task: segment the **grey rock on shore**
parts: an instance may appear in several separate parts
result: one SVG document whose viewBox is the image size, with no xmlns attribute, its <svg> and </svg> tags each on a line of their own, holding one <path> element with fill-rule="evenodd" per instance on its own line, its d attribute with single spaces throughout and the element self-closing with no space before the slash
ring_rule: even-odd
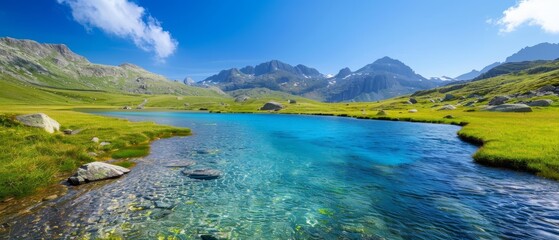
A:
<svg viewBox="0 0 559 240">
<path fill-rule="evenodd" d="M 80 167 L 75 174 L 68 178 L 68 182 L 73 185 L 78 185 L 89 182 L 119 177 L 125 174 L 130 172 L 130 170 L 126 168 L 114 165 L 101 162 L 91 162 Z"/>
<path fill-rule="evenodd" d="M 492 106 L 497 105 L 501 105 L 505 103 L 506 101 L 510 99 L 509 97 L 505 96 L 497 96 L 495 97 L 487 104 Z"/>
<path fill-rule="evenodd" d="M 266 103 L 259 109 L 262 110 L 268 110 L 277 111 L 283 109 L 283 105 L 279 103 L 272 101 Z"/>
<path fill-rule="evenodd" d="M 34 113 L 36 114 L 32 114 L 22 115 L 16 116 L 16 119 L 23 124 L 27 126 L 35 127 L 43 129 L 49 133 L 53 133 L 60 130 L 60 124 L 55 120 L 43 113 Z"/>
<path fill-rule="evenodd" d="M 438 111 L 443 110 L 455 110 L 456 108 L 455 106 L 448 104 L 446 105 L 445 105 L 437 110 L 440 110 Z"/>
<path fill-rule="evenodd" d="M 532 101 L 527 103 L 528 106 L 536 106 L 543 107 L 550 106 L 553 102 L 552 100 L 548 99 L 540 99 L 542 100 L 538 100 Z"/>
<path fill-rule="evenodd" d="M 485 109 L 489 111 L 502 112 L 532 112 L 532 111 L 531 107 L 525 104 L 501 104 L 503 105 L 491 106 L 490 106 Z"/>
</svg>

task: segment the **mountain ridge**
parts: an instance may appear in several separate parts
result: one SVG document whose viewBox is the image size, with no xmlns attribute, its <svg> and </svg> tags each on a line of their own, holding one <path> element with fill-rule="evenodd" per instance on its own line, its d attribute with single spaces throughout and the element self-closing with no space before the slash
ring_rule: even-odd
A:
<svg viewBox="0 0 559 240">
<path fill-rule="evenodd" d="M 241 69 L 233 68 L 221 71 L 217 74 L 213 75 L 197 83 L 202 86 L 216 86 L 227 92 L 241 89 L 264 88 L 276 91 L 280 91 L 322 101 L 332 102 L 349 101 L 366 101 L 379 100 L 396 96 L 441 85 L 442 81 L 427 79 L 417 73 L 410 67 L 398 60 L 387 57 L 383 57 L 353 72 L 348 67 L 341 69 L 335 76 L 328 76 L 313 68 L 300 64 L 294 66 L 277 60 L 273 60 L 253 66 L 247 66 Z"/>
<path fill-rule="evenodd" d="M 507 57 L 504 62 L 496 62 L 489 65 L 478 71 L 475 69 L 469 72 L 456 77 L 455 80 L 471 80 L 476 78 L 494 68 L 504 63 L 521 62 L 543 60 L 554 60 L 559 59 L 559 43 L 552 43 L 544 42 L 531 46 L 527 46 Z"/>
<path fill-rule="evenodd" d="M 0 41 L 0 76 L 5 75 L 22 83 L 28 83 L 39 86 L 71 89 L 98 90 L 138 94 L 163 94 L 186 95 L 205 95 L 214 93 L 205 89 L 190 87 L 170 80 L 160 75 L 148 71 L 136 65 L 129 63 L 124 63 L 117 66 L 112 66 L 92 63 L 86 58 L 75 53 L 63 44 L 40 43 L 32 40 L 3 37 Z"/>
</svg>

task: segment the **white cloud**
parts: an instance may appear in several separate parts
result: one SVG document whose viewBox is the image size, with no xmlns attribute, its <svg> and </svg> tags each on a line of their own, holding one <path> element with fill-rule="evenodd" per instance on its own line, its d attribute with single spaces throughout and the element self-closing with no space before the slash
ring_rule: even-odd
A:
<svg viewBox="0 0 559 240">
<path fill-rule="evenodd" d="M 159 22 L 154 18 L 146 14 L 144 8 L 126 0 L 56 0 L 61 4 L 67 4 L 72 10 L 72 15 L 75 20 L 89 29 L 94 28 L 98 28 L 107 33 L 123 38 L 127 38 L 133 40 L 134 44 L 145 51 L 154 52 L 157 59 L 162 61 L 167 57 L 173 54 L 176 50 L 178 43 L 175 39 L 173 39 L 168 31 L 164 31 Z"/>
<path fill-rule="evenodd" d="M 559 0 L 521 0 L 514 6 L 509 8 L 503 12 L 504 16 L 496 23 L 502 26 L 501 32 L 511 32 L 516 30 L 520 25 L 527 24 L 533 26 L 540 26 L 545 32 L 552 33 L 559 33 Z"/>
</svg>

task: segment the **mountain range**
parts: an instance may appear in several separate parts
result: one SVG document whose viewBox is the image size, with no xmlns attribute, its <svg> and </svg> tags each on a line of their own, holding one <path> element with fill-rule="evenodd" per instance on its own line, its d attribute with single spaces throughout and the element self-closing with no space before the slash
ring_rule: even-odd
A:
<svg viewBox="0 0 559 240">
<path fill-rule="evenodd" d="M 289 93 L 321 101 L 331 102 L 354 101 L 375 101 L 413 92 L 432 88 L 443 85 L 445 81 L 441 79 L 427 79 L 413 71 L 410 67 L 399 61 L 388 57 L 384 57 L 353 72 L 348 68 L 343 68 L 335 76 L 329 76 L 321 73 L 315 69 L 301 64 L 294 66 L 275 60 L 267 62 L 254 66 L 248 66 L 240 69 L 234 68 L 222 71 L 198 83 L 199 86 L 215 86 L 227 92 L 243 89 L 262 88 Z"/>
<path fill-rule="evenodd" d="M 559 44 L 547 43 L 542 43 L 532 46 L 526 47 L 506 58 L 504 62 L 496 62 L 489 65 L 485 67 L 481 70 L 473 70 L 470 72 L 461 75 L 455 78 L 457 80 L 471 80 L 476 78 L 494 68 L 502 64 L 507 63 L 520 62 L 542 60 L 555 60 L 559 58 Z"/>
<path fill-rule="evenodd" d="M 22 40 L 6 37 L 0 39 L 0 76 L 2 80 L 25 85 L 59 89 L 92 90 L 108 92 L 138 94 L 166 94 L 192 96 L 219 96 L 228 95 L 235 96 L 246 90 L 257 89 L 266 89 L 327 102 L 375 101 L 455 83 L 454 78 L 444 77 L 427 79 L 399 60 L 384 57 L 355 71 L 345 67 L 335 75 L 327 75 L 320 73 L 317 69 L 300 64 L 295 66 L 276 60 L 238 69 L 234 68 L 224 70 L 198 83 L 188 78 L 181 83 L 150 72 L 138 66 L 126 63 L 118 66 L 110 66 L 91 63 L 86 58 L 75 53 L 63 44 L 43 44 L 30 40 Z M 544 71 L 533 66 L 539 63 L 532 60 L 551 60 L 559 58 L 559 44 L 544 43 L 525 48 L 507 58 L 504 63 L 493 63 L 480 71 L 469 73 L 468 77 L 461 76 L 456 79 L 482 79 L 529 69 L 533 71 Z"/>
</svg>

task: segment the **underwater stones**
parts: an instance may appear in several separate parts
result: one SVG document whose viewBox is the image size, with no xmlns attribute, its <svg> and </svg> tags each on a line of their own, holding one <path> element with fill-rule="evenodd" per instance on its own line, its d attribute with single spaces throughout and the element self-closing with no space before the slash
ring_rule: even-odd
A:
<svg viewBox="0 0 559 240">
<path fill-rule="evenodd" d="M 487 107 L 485 110 L 489 111 L 500 112 L 532 112 L 532 111 L 531 107 L 525 104 L 501 104 L 503 105 L 491 106 Z"/>
<path fill-rule="evenodd" d="M 196 169 L 194 170 L 185 170 L 181 172 L 190 178 L 202 180 L 210 180 L 219 178 L 221 176 L 221 172 L 219 170 L 211 169 Z"/>
<path fill-rule="evenodd" d="M 36 114 L 32 114 L 22 115 L 16 116 L 16 119 L 24 125 L 32 127 L 35 127 L 40 128 L 50 133 L 54 133 L 55 131 L 59 131 L 60 128 L 60 124 L 55 120 L 51 118 L 47 115 L 43 113 L 34 113 Z"/>
<path fill-rule="evenodd" d="M 448 104 L 446 105 L 445 105 L 437 110 L 440 110 L 438 111 L 445 110 L 455 110 L 456 108 L 455 106 Z"/>
<path fill-rule="evenodd" d="M 155 207 L 158 208 L 165 209 L 169 209 L 173 208 L 173 205 L 169 203 L 161 201 L 155 201 Z"/>
<path fill-rule="evenodd" d="M 171 214 L 172 212 L 172 211 L 167 209 L 163 209 L 159 211 L 156 209 L 152 211 L 152 212 L 149 216 L 150 219 L 157 220 L 161 219 Z"/>
<path fill-rule="evenodd" d="M 199 154 L 208 154 L 212 153 L 208 150 L 202 149 L 200 150 L 196 150 L 196 153 Z"/>
<path fill-rule="evenodd" d="M 283 105 L 279 103 L 272 101 L 266 103 L 259 109 L 262 110 L 266 110 L 277 111 L 283 109 Z"/>
<path fill-rule="evenodd" d="M 81 166 L 75 174 L 68 178 L 68 182 L 73 185 L 78 185 L 89 182 L 119 177 L 131 171 L 126 168 L 114 165 L 101 162 L 92 162 Z"/>
<path fill-rule="evenodd" d="M 487 104 L 492 106 L 497 105 L 501 105 L 505 103 L 506 101 L 510 99 L 509 97 L 505 96 L 497 96 L 495 97 Z"/>
<path fill-rule="evenodd" d="M 195 165 L 196 162 L 195 161 L 187 160 L 178 160 L 176 161 L 171 161 L 166 164 L 165 167 L 175 168 L 179 168 L 188 167 Z"/>
<path fill-rule="evenodd" d="M 212 235 L 210 235 L 204 234 L 206 235 L 202 235 L 199 237 L 203 240 L 218 240 L 218 238 Z"/>
</svg>

